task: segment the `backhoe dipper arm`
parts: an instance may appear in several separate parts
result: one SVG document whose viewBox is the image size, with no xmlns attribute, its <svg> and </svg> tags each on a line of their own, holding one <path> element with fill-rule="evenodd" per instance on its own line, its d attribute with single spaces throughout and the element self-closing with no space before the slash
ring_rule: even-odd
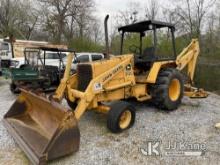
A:
<svg viewBox="0 0 220 165">
<path fill-rule="evenodd" d="M 193 39 L 189 46 L 184 49 L 177 57 L 176 62 L 178 71 L 179 70 L 183 70 L 188 64 L 187 74 L 190 79 L 190 83 L 194 83 L 193 82 L 195 71 L 196 65 L 198 56 L 200 52 L 199 43 L 197 39 Z"/>
<path fill-rule="evenodd" d="M 177 57 L 176 61 L 177 67 L 178 70 L 182 70 L 187 66 L 188 66 L 187 70 L 187 74 L 189 79 L 189 81 L 186 85 L 185 83 L 185 89 L 184 94 L 192 98 L 204 98 L 208 96 L 207 92 L 202 89 L 193 87 L 193 83 L 196 66 L 198 56 L 200 52 L 199 44 L 198 39 L 193 39 L 189 46 L 184 49 Z"/>
</svg>

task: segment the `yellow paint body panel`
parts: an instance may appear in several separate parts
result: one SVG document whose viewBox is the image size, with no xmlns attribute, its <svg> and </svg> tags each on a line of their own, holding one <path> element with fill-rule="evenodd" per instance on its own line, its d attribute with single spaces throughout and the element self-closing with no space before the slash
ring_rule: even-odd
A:
<svg viewBox="0 0 220 165">
<path fill-rule="evenodd" d="M 164 61 L 160 62 L 155 62 L 150 70 L 150 72 L 148 76 L 146 78 L 146 83 L 150 83 L 154 84 L 155 83 L 158 76 L 158 74 L 161 69 L 162 68 L 170 65 L 174 65 L 175 67 L 175 61 Z"/>
</svg>

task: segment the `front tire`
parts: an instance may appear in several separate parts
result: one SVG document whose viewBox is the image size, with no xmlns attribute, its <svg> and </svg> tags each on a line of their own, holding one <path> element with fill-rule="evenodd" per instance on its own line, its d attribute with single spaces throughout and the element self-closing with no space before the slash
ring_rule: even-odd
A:
<svg viewBox="0 0 220 165">
<path fill-rule="evenodd" d="M 17 86 L 13 81 L 10 85 L 10 91 L 14 94 L 19 94 L 20 92 L 20 91 Z"/>
<path fill-rule="evenodd" d="M 184 85 L 183 84 L 183 79 L 181 73 L 177 70 L 173 68 L 169 68 L 162 70 L 158 75 L 156 82 L 153 86 L 152 89 L 152 98 L 154 103 L 158 108 L 166 110 L 173 110 L 177 109 L 180 104 L 183 96 Z"/>
<path fill-rule="evenodd" d="M 123 131 L 133 126 L 135 121 L 136 111 L 134 107 L 130 104 L 126 102 L 122 101 L 116 101 L 118 102 L 114 102 L 110 107 L 110 109 L 108 113 L 107 120 L 107 127 L 110 131 L 114 133 L 118 133 Z"/>
</svg>

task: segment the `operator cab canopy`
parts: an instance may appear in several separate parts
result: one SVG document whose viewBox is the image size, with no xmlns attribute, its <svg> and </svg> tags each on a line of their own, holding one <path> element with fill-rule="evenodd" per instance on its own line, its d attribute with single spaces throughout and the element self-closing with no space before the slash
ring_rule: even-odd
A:
<svg viewBox="0 0 220 165">
<path fill-rule="evenodd" d="M 124 49 L 126 52 L 126 47 L 129 46 L 129 52 L 135 54 L 135 64 L 138 68 L 146 70 L 151 66 L 153 62 L 157 61 L 170 60 L 176 60 L 175 38 L 174 34 L 175 30 L 175 26 L 173 24 L 169 23 L 152 20 L 145 20 L 147 21 L 143 21 L 124 26 L 118 28 L 118 30 L 121 34 L 121 45 L 120 54 L 123 54 Z M 139 42 L 136 40 L 136 42 L 130 41 L 127 45 L 126 41 L 131 40 L 132 36 L 131 34 L 127 38 L 126 34 L 129 33 L 133 33 L 135 34 L 137 39 L 138 33 L 139 35 Z M 147 43 L 150 39 L 151 43 Z"/>
<path fill-rule="evenodd" d="M 119 33 L 120 31 L 125 32 L 135 32 L 139 33 L 143 32 L 142 33 L 149 30 L 153 30 L 154 26 L 157 29 L 165 27 L 173 28 L 171 29 L 175 30 L 175 29 L 174 25 L 169 23 L 163 22 L 152 20 L 145 20 L 147 21 L 143 21 L 128 25 L 120 27 L 121 28 L 118 28 Z"/>
</svg>

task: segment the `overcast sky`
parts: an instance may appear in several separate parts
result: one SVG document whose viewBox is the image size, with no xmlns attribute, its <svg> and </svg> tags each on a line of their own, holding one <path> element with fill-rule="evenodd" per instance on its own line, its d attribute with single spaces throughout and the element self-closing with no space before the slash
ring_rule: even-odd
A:
<svg viewBox="0 0 220 165">
<path fill-rule="evenodd" d="M 144 7 L 150 0 L 95 0 L 97 8 L 97 10 L 96 12 L 98 16 L 103 17 L 107 14 L 114 15 L 117 11 L 124 10 L 128 7 L 128 4 L 132 2 L 136 2 L 140 4 L 140 7 Z M 158 0 L 159 6 L 162 2 L 162 5 L 160 5 L 166 7 L 169 1 L 170 0 Z M 144 12 L 143 10 L 142 12 Z"/>
<path fill-rule="evenodd" d="M 96 6 L 96 11 L 95 13 L 97 17 L 102 22 L 104 21 L 104 17 L 108 14 L 110 15 L 109 24 L 110 30 L 113 25 L 114 27 L 114 17 L 117 13 L 117 12 L 126 10 L 128 7 L 130 2 L 131 3 L 136 2 L 140 5 L 139 16 L 144 16 L 144 8 L 148 2 L 149 4 L 150 2 L 150 0 L 95 0 Z M 168 5 L 169 0 L 157 0 L 160 7 L 164 7 Z M 162 6 L 161 4 L 162 2 Z"/>
<path fill-rule="evenodd" d="M 115 13 L 120 10 L 125 10 L 127 7 L 130 1 L 131 2 L 133 1 L 131 0 L 95 0 L 97 8 L 97 14 L 98 14 L 103 17 L 107 14 L 114 15 L 114 13 Z M 135 2 L 139 2 L 140 4 L 144 5 L 145 2 L 146 4 L 146 1 L 142 0 L 135 0 Z"/>
</svg>

